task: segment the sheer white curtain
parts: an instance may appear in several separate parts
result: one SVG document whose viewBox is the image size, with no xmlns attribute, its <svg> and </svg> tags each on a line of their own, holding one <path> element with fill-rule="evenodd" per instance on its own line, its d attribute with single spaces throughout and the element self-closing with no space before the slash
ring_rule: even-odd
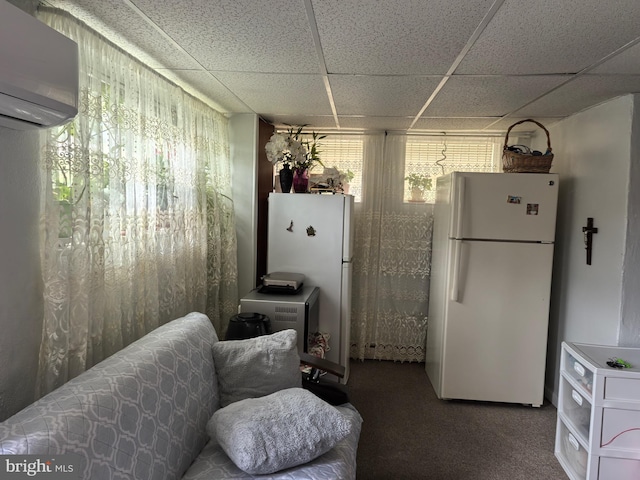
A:
<svg viewBox="0 0 640 480">
<path fill-rule="evenodd" d="M 406 135 L 383 134 L 364 136 L 362 201 L 355 207 L 356 227 L 355 231 L 357 248 L 354 263 L 352 312 L 351 357 L 361 359 L 377 359 L 407 361 L 424 361 L 424 356 L 429 286 L 433 205 L 404 203 L 404 189 Z"/>
<path fill-rule="evenodd" d="M 80 111 L 74 122 L 48 131 L 42 158 L 41 257 L 44 279 L 45 305 L 39 376 L 39 394 L 43 395 L 163 323 L 194 310 L 207 313 L 221 335 L 225 322 L 237 310 L 236 244 L 231 189 L 227 119 L 143 65 L 64 12 L 46 8 L 38 12 L 41 19 L 78 43 L 80 68 Z"/>
</svg>

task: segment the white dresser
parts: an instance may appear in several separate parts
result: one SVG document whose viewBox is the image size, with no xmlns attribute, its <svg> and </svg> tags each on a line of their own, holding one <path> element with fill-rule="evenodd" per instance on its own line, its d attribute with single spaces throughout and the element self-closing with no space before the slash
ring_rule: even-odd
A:
<svg viewBox="0 0 640 480">
<path fill-rule="evenodd" d="M 555 454 L 571 480 L 640 480 L 640 348 L 630 348 L 590 345 L 563 342 L 562 346 Z M 630 363 L 632 368 L 614 368 L 607 365 L 609 358 L 620 358 Z"/>
</svg>

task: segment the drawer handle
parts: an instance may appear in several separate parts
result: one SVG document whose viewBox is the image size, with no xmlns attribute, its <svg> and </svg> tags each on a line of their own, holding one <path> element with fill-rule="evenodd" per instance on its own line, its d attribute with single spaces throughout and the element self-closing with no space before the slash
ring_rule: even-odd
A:
<svg viewBox="0 0 640 480">
<path fill-rule="evenodd" d="M 573 390 L 571 395 L 576 404 L 578 404 L 579 406 L 583 406 L 582 405 L 583 400 L 582 397 L 577 391 Z"/>
<path fill-rule="evenodd" d="M 574 362 L 574 370 L 582 377 L 584 377 L 586 372 L 585 371 L 584 367 L 579 363 L 578 362 Z"/>
<path fill-rule="evenodd" d="M 580 446 L 576 438 L 570 433 L 568 433 L 568 437 L 569 441 L 576 451 L 579 451 L 580 447 Z"/>
</svg>

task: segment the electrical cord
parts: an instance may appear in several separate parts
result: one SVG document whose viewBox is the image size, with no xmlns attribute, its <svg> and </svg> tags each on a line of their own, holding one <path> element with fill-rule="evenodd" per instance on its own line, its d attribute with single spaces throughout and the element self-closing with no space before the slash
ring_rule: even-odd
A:
<svg viewBox="0 0 640 480">
<path fill-rule="evenodd" d="M 443 176 L 445 173 L 445 169 L 443 165 L 440 163 L 446 160 L 447 156 L 445 152 L 447 151 L 446 134 L 446 132 L 441 132 L 444 136 L 444 147 L 441 153 L 444 157 L 440 159 L 435 162 L 436 166 L 437 165 L 441 168 Z"/>
<path fill-rule="evenodd" d="M 633 427 L 635 428 L 630 428 L 626 430 L 622 431 L 617 434 L 607 442 L 602 444 L 601 447 L 605 447 L 609 445 L 615 440 L 622 435 L 629 432 L 636 430 L 640 430 L 640 427 Z"/>
</svg>

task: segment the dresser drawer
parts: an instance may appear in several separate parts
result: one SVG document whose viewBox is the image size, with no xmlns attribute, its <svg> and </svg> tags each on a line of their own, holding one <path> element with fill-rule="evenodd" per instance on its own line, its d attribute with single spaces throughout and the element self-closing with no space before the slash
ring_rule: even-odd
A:
<svg viewBox="0 0 640 480">
<path fill-rule="evenodd" d="M 637 402 L 637 403 L 640 408 L 640 379 L 611 377 L 607 377 L 605 380 L 604 399 L 609 400 L 617 400 Z"/>
<path fill-rule="evenodd" d="M 580 433 L 584 442 L 588 442 L 591 422 L 591 412 L 592 406 L 589 399 L 586 398 L 577 390 L 564 378 L 562 378 L 562 392 L 561 411 L 574 428 Z"/>
<path fill-rule="evenodd" d="M 558 443 L 556 448 L 560 456 L 576 478 L 582 479 L 586 479 L 588 460 L 588 453 L 575 437 L 562 422 L 559 422 L 559 432 Z"/>
<path fill-rule="evenodd" d="M 626 452 L 636 452 L 640 453 L 640 411 L 609 408 L 604 408 L 602 414 L 602 425 L 600 445 L 603 449 L 608 449 L 623 450 Z"/>
<path fill-rule="evenodd" d="M 567 350 L 565 358 L 565 363 L 563 366 L 563 370 L 572 378 L 583 387 L 588 394 L 591 395 L 593 390 L 593 372 L 582 363 L 582 362 L 575 358 Z"/>
<path fill-rule="evenodd" d="M 600 457 L 599 468 L 599 478 L 603 480 L 611 479 L 614 480 L 638 480 L 640 477 L 640 460 L 632 459 L 618 458 Z"/>
</svg>

